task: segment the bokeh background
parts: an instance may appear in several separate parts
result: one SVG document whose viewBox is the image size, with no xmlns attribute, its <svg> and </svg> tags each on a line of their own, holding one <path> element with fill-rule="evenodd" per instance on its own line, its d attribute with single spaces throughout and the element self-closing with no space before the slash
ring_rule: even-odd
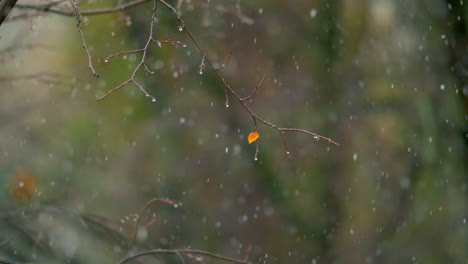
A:
<svg viewBox="0 0 468 264">
<path fill-rule="evenodd" d="M 142 218 L 144 225 L 138 232 L 135 251 L 154 248 L 186 248 L 201 249 L 241 259 L 251 245 L 250 260 L 256 263 L 468 263 L 467 82 L 468 74 L 467 3 L 463 1 L 421 0 L 410 1 L 362 0 L 240 1 L 242 14 L 235 13 L 236 1 L 212 1 L 186 0 L 181 10 L 187 26 L 217 65 L 224 63 L 230 51 L 233 57 L 221 73 L 239 94 L 248 95 L 264 74 L 269 76 L 250 105 L 262 117 L 280 126 L 303 128 L 331 138 L 340 143 L 339 147 L 303 134 L 286 133 L 291 153 L 286 154 L 278 133 L 259 124 L 260 146 L 259 161 L 254 161 L 255 146 L 247 143 L 246 136 L 255 129 L 250 116 L 233 99 L 229 108 L 224 106 L 224 89 L 208 67 L 200 76 L 197 70 L 202 58 L 179 27 L 171 11 L 159 4 L 154 35 L 159 40 L 177 40 L 188 43 L 187 47 L 167 45 L 150 48 L 147 61 L 155 75 L 139 72 L 136 79 L 158 100 L 153 103 L 134 86 L 128 85 L 97 104 L 94 100 L 127 79 L 141 58 L 141 54 L 122 56 L 105 63 L 104 58 L 116 52 L 141 48 L 147 40 L 152 6 L 150 2 L 120 13 L 83 18 L 83 30 L 101 78 L 95 79 L 89 70 L 74 18 L 15 9 L 9 18 L 17 18 L 26 12 L 33 17 L 6 21 L 0 30 L 0 258 L 29 263 L 115 263 L 127 254 L 125 236 L 131 236 L 135 226 L 135 216 L 149 199 L 156 197 L 173 199 L 184 203 L 180 208 L 158 203 Z M 81 10 L 117 5 L 114 1 L 80 1 Z M 141 258 L 143 263 L 180 263 L 179 259 L 170 257 Z M 205 263 L 218 263 L 204 258 Z"/>
</svg>

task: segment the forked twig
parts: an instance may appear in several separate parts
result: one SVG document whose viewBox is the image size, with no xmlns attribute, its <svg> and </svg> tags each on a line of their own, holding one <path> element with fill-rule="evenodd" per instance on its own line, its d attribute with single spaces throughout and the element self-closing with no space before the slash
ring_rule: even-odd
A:
<svg viewBox="0 0 468 264">
<path fill-rule="evenodd" d="M 154 5 L 152 11 L 149 36 L 146 43 L 144 48 L 135 50 L 128 51 L 124 51 L 117 53 L 105 58 L 105 62 L 108 62 L 111 58 L 122 55 L 132 53 L 142 53 L 142 57 L 140 62 L 135 68 L 130 78 L 116 87 L 110 90 L 105 94 L 95 101 L 100 101 L 104 99 L 111 94 L 116 91 L 130 83 L 132 83 L 140 89 L 145 95 L 145 96 L 150 97 L 154 103 L 157 99 L 154 97 L 145 90 L 142 85 L 139 84 L 135 79 L 136 74 L 145 63 L 146 56 L 147 54 L 147 50 L 149 46 L 153 39 L 153 31 L 156 15 L 157 4 L 157 0 L 154 0 Z M 149 70 L 145 64 L 145 69 Z"/>
<path fill-rule="evenodd" d="M 106 218 L 98 215 L 88 214 L 74 213 L 65 209 L 53 207 L 43 207 L 41 208 L 31 208 L 6 212 L 0 212 L 0 220 L 5 221 L 11 224 L 16 225 L 11 220 L 17 218 L 26 217 L 32 214 L 37 214 L 45 212 L 68 216 L 75 218 L 79 221 L 85 221 L 87 222 L 103 228 L 108 232 L 113 234 L 125 241 L 130 241 L 127 243 L 133 247 L 135 238 L 135 232 L 132 239 L 128 239 L 117 229 L 105 223 L 110 220 Z M 176 255 L 179 259 L 181 264 L 185 264 L 184 256 L 188 257 L 197 256 L 204 256 L 233 263 L 244 264 L 254 264 L 246 259 L 242 260 L 228 257 L 203 250 L 189 249 L 154 249 L 152 250 L 142 251 L 124 258 L 119 261 L 119 264 L 123 264 L 144 256 L 152 256 L 164 254 Z M 160 202 L 175 206 L 179 206 L 182 204 L 173 200 L 157 198 L 153 198 L 146 203 L 137 216 L 135 231 L 137 230 L 141 222 L 141 217 L 153 203 Z M 0 264 L 24 264 L 19 262 L 0 258 Z M 28 239 L 34 241 L 34 238 L 28 237 Z M 86 228 L 87 228 L 87 225 L 81 225 Z M 4 245 L 7 241 L 0 244 Z M 16 227 L 22 230 L 22 227 Z"/>
<path fill-rule="evenodd" d="M 137 82 L 135 78 L 137 73 L 142 67 L 150 74 L 155 74 L 149 68 L 145 62 L 147 55 L 148 49 L 151 43 L 155 43 L 160 49 L 162 46 L 162 44 L 166 44 L 179 45 L 186 48 L 186 44 L 179 41 L 167 40 L 160 41 L 153 38 L 153 34 L 156 17 L 157 4 L 158 0 L 154 0 L 154 5 L 152 11 L 150 26 L 149 35 L 146 43 L 144 48 L 127 51 L 123 51 L 110 55 L 103 60 L 106 62 L 115 57 L 120 56 L 127 54 L 138 53 L 142 53 L 141 59 L 139 63 L 135 68 L 131 76 L 128 80 L 123 82 L 116 87 L 110 90 L 102 96 L 95 101 L 100 101 L 104 99 L 111 94 L 116 91 L 130 83 L 132 83 L 136 86 L 148 97 L 154 102 L 156 101 L 156 98 L 146 91 L 141 84 Z"/>
<path fill-rule="evenodd" d="M 336 142 L 331 139 L 309 131 L 308 130 L 292 128 L 282 128 L 268 121 L 261 117 L 252 110 L 246 103 L 244 98 L 240 97 L 237 93 L 227 82 L 225 78 L 221 75 L 220 71 L 216 68 L 211 60 L 204 51 L 197 41 L 192 33 L 186 25 L 184 21 L 181 17 L 177 17 L 179 25 L 183 25 L 182 29 L 186 34 L 195 46 L 201 55 L 208 64 L 214 71 L 217 78 L 221 83 L 227 92 L 231 95 L 237 100 L 253 119 L 255 126 L 257 120 L 269 127 L 274 129 L 279 133 L 285 149 L 287 154 L 290 154 L 289 150 L 288 145 L 284 136 L 284 132 L 295 132 L 307 134 L 312 136 L 315 138 L 320 138 L 325 140 L 328 142 L 339 146 L 340 144 Z M 174 11 L 173 7 L 162 0 L 160 0 L 165 6 Z M 226 106 L 229 106 L 229 102 L 227 97 L 226 102 Z M 257 86 L 261 85 L 264 81 L 262 80 Z M 252 98 L 255 94 L 255 90 L 252 96 Z M 257 149 L 256 153 L 259 151 Z"/>
</svg>

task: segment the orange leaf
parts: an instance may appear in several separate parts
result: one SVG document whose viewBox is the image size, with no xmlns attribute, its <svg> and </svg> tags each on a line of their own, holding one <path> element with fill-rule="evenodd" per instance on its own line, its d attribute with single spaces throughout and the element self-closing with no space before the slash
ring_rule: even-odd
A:
<svg viewBox="0 0 468 264">
<path fill-rule="evenodd" d="M 256 130 L 255 132 L 251 132 L 248 136 L 248 143 L 250 144 L 258 140 L 259 138 L 259 134 Z"/>
</svg>

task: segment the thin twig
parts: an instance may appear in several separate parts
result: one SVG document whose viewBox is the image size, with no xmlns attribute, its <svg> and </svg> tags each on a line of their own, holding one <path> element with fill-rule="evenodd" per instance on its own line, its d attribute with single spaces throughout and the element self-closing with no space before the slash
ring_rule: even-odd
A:
<svg viewBox="0 0 468 264">
<path fill-rule="evenodd" d="M 225 63 L 220 66 L 215 69 L 217 70 L 221 70 L 226 67 L 230 60 L 232 53 L 233 52 L 229 52 L 229 54 Z"/>
<path fill-rule="evenodd" d="M 176 253 L 178 257 L 182 264 L 185 264 L 185 259 L 184 261 L 183 255 L 178 252 Z"/>
<path fill-rule="evenodd" d="M 199 73 L 202 74 L 203 74 L 203 68 L 205 65 L 205 57 L 203 54 L 202 57 L 201 63 L 198 67 L 199 69 Z"/>
<path fill-rule="evenodd" d="M 256 147 L 254 158 L 254 161 L 257 161 L 258 159 L 259 148 L 259 144 L 260 138 L 259 138 L 255 141 Z M 258 134 L 258 129 L 256 120 L 253 116 L 252 119 L 253 117 L 254 128 L 255 126 L 255 132 L 256 130 Z"/>
<path fill-rule="evenodd" d="M 253 91 L 250 95 L 241 99 L 243 101 L 249 100 L 253 98 L 257 92 L 258 88 L 262 85 L 265 80 L 267 76 L 265 75 L 264 75 L 260 82 L 257 85 Z"/>
<path fill-rule="evenodd" d="M 122 51 L 118 53 L 114 54 L 111 55 L 105 58 L 104 61 L 107 62 L 111 59 L 115 57 L 127 54 L 129 54 L 143 52 L 144 50 L 144 48 L 140 49 L 126 51 Z"/>
<path fill-rule="evenodd" d="M 99 78 L 99 75 L 95 70 L 92 64 L 92 57 L 87 46 L 83 31 L 82 32 L 81 21 L 81 14 L 79 10 L 77 5 L 74 0 L 70 0 L 70 2 L 73 7 L 75 11 L 77 21 L 77 25 L 76 25 L 81 36 L 83 48 L 84 48 L 88 57 L 88 66 L 92 72 L 95 77 Z"/>
<path fill-rule="evenodd" d="M 156 40 L 152 39 L 152 42 L 155 42 L 160 49 L 162 46 L 162 44 L 168 44 L 179 45 L 183 47 L 185 47 L 188 45 L 180 41 L 169 40 L 165 40 L 161 41 L 162 40 Z"/>
<path fill-rule="evenodd" d="M 251 250 L 252 248 L 250 244 L 249 244 L 246 250 L 244 261 L 248 261 L 249 256 L 250 258 Z"/>
<path fill-rule="evenodd" d="M 11 241 L 11 238 L 9 238 L 7 239 L 1 243 L 0 244 L 0 248 L 4 247 L 6 245 Z"/>
</svg>

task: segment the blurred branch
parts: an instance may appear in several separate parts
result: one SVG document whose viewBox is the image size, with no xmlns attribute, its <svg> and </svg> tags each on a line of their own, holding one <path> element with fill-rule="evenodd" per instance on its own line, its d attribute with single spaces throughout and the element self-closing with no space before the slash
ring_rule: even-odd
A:
<svg viewBox="0 0 468 264">
<path fill-rule="evenodd" d="M 13 7 L 14 7 L 17 1 L 18 0 L 0 0 L 0 27 L 1 25 L 8 15 Z"/>
<path fill-rule="evenodd" d="M 140 257 L 151 255 L 168 254 L 176 255 L 180 257 L 181 256 L 189 254 L 204 256 L 207 256 L 216 259 L 223 260 L 227 262 L 243 264 L 253 264 L 245 260 L 236 259 L 201 250 L 183 249 L 176 249 L 172 250 L 168 249 L 155 249 L 153 250 L 145 251 L 134 254 L 136 255 L 129 256 L 125 258 L 118 262 L 118 264 L 123 264 Z M 181 260 L 182 264 L 184 262 Z"/>
<path fill-rule="evenodd" d="M 2 248 L 3 247 L 11 241 L 11 238 L 10 238 L 8 239 L 7 239 L 4 241 L 0 243 L 0 248 Z"/>
<path fill-rule="evenodd" d="M 34 18 L 38 17 L 42 15 L 42 13 L 38 12 L 31 13 L 26 11 L 26 12 L 19 14 L 10 16 L 4 21 L 5 23 L 14 22 L 18 20 L 20 20 Z"/>
<path fill-rule="evenodd" d="M 256 94 L 258 89 L 263 83 L 265 80 L 267 76 L 265 75 L 264 75 L 260 82 L 257 85 L 254 90 L 249 96 L 242 98 L 241 97 L 241 101 L 244 101 L 252 99 Z"/>
<path fill-rule="evenodd" d="M 101 216 L 88 214 L 76 213 L 63 209 L 55 207 L 50 207 L 30 208 L 0 213 L 0 219 L 12 225 L 21 232 L 25 233 L 27 239 L 36 242 L 36 240 L 24 230 L 17 218 L 21 218 L 26 217 L 32 214 L 36 214 L 46 212 L 70 217 L 77 220 L 81 223 L 81 226 L 89 230 L 86 222 L 94 224 L 103 228 L 110 233 L 116 233 L 120 239 L 127 241 L 130 248 L 132 248 L 135 242 L 137 233 L 141 223 L 142 216 L 152 204 L 159 202 L 171 205 L 175 207 L 180 206 L 181 203 L 173 200 L 158 198 L 153 198 L 144 205 L 137 216 L 135 230 L 131 238 L 129 239 L 116 229 L 108 226 L 106 218 Z M 184 257 L 200 260 L 200 257 L 204 256 L 233 263 L 248 264 L 253 264 L 247 260 L 250 253 L 250 245 L 243 260 L 232 258 L 206 251 L 193 249 L 156 249 L 143 251 L 124 258 L 118 263 L 122 264 L 144 256 L 154 256 L 160 254 L 169 254 L 176 255 L 182 264 L 185 264 Z M 20 263 L 8 260 L 0 259 L 0 263 L 11 264 L 22 264 Z M 7 244 L 9 240 L 1 243 L 1 245 Z"/>
</svg>

